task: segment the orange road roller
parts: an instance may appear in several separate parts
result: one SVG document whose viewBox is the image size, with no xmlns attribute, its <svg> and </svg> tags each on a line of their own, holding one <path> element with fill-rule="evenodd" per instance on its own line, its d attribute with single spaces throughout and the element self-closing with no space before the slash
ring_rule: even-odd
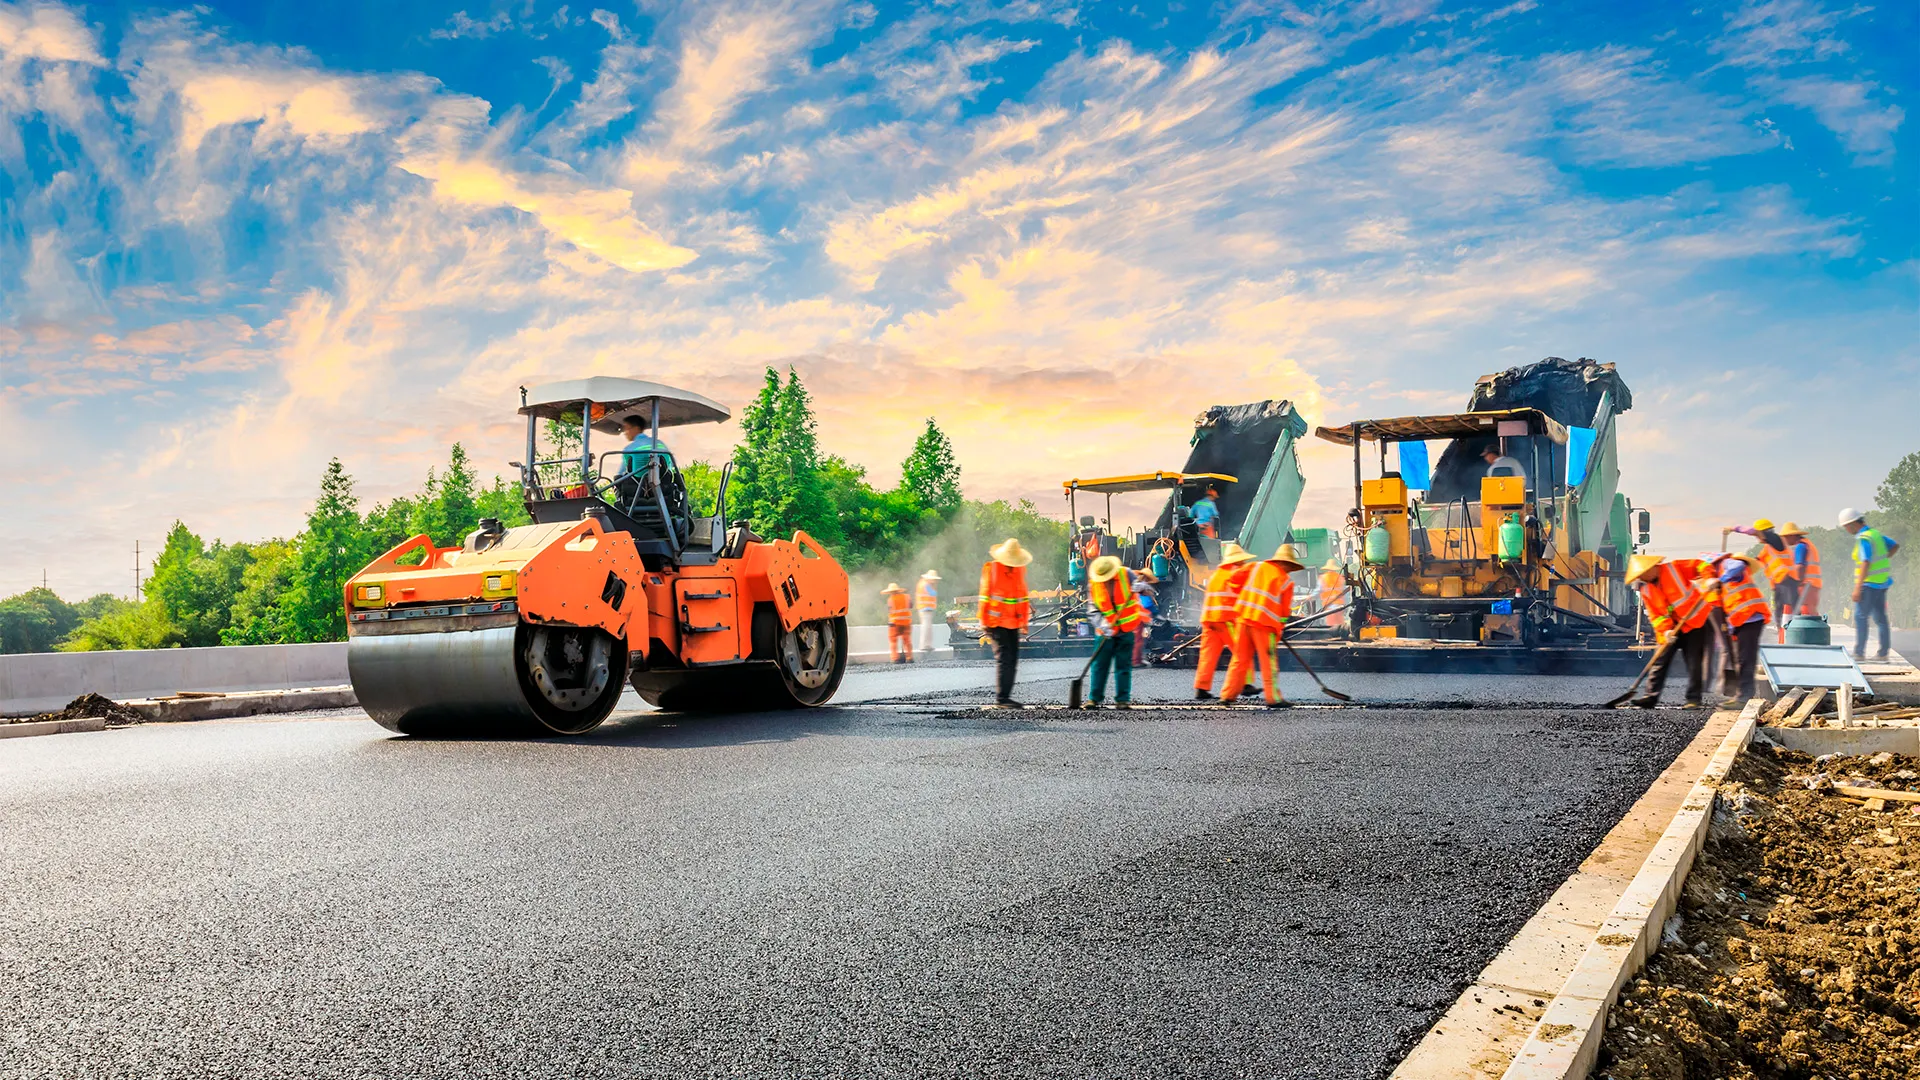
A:
<svg viewBox="0 0 1920 1080">
<path fill-rule="evenodd" d="M 438 548 L 426 534 L 412 537 L 375 559 L 345 584 L 350 678 L 362 707 L 382 726 L 407 734 L 473 734 L 501 730 L 576 735 L 595 729 L 613 711 L 626 684 L 657 708 L 686 711 L 814 707 L 831 700 L 847 664 L 849 579 L 834 557 L 804 532 L 785 540 L 756 537 L 745 519 L 727 523 L 726 497 L 733 466 L 723 468 L 713 515 L 694 516 L 681 474 L 663 442 L 644 435 L 599 448 L 594 437 L 727 420 L 726 408 L 696 393 L 637 379 L 594 377 L 521 390 L 527 426 L 526 462 L 515 462 L 532 524 L 509 528 L 487 518 L 456 547 Z M 579 429 L 579 457 L 537 461 L 537 431 L 544 420 Z"/>
</svg>

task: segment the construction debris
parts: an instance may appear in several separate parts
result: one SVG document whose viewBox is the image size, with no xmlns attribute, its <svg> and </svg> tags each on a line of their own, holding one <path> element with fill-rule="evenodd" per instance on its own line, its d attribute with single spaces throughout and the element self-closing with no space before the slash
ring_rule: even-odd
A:
<svg viewBox="0 0 1920 1080">
<path fill-rule="evenodd" d="M 87 718 L 103 718 L 107 727 L 118 727 L 141 723 L 144 718 L 138 711 L 96 693 L 86 693 L 74 699 L 60 711 L 16 718 L 10 721 L 0 721 L 17 723 L 71 720 Z"/>
<path fill-rule="evenodd" d="M 1713 835 L 1685 884 L 1674 937 L 1626 989 L 1610 1017 L 1596 1077 L 1612 1080 L 1681 1080 L 1686 1077 L 1887 1077 L 1920 1075 L 1920 1024 L 1903 1005 L 1920 973 L 1920 902 L 1912 883 L 1920 871 L 1920 822 L 1904 805 L 1920 799 L 1913 759 L 1884 755 L 1819 759 L 1757 744 L 1740 760 L 1722 791 Z M 1879 812 L 1828 792 L 1886 799 L 1894 812 Z"/>
</svg>

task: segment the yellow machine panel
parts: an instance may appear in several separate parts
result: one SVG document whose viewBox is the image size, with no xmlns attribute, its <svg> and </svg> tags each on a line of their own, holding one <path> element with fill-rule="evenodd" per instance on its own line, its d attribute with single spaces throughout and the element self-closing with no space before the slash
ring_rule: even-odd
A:
<svg viewBox="0 0 1920 1080">
<path fill-rule="evenodd" d="M 1407 489 L 1403 480 L 1396 477 L 1385 477 L 1380 479 L 1363 481 L 1362 486 L 1363 507 L 1370 510 L 1383 510 L 1403 508 L 1407 505 Z"/>
<path fill-rule="evenodd" d="M 1525 503 L 1525 478 L 1516 476 L 1488 476 L 1481 479 L 1481 502 L 1483 506 L 1492 508 L 1497 507 L 1518 508 Z"/>
</svg>

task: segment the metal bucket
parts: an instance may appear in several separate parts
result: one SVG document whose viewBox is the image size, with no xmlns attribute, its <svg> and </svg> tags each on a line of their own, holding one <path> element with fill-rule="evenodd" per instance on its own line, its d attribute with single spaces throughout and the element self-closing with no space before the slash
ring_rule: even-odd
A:
<svg viewBox="0 0 1920 1080">
<path fill-rule="evenodd" d="M 1812 645 L 1825 646 L 1831 644 L 1831 628 L 1822 616 L 1801 614 L 1792 618 L 1785 628 L 1785 643 L 1791 645 Z"/>
</svg>

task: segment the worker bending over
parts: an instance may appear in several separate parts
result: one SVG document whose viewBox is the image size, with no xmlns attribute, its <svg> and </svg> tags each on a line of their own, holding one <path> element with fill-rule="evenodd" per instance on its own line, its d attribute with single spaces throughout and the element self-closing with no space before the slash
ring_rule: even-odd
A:
<svg viewBox="0 0 1920 1080">
<path fill-rule="evenodd" d="M 1771 519 L 1761 518 L 1754 521 L 1751 526 L 1729 526 L 1722 529 L 1723 542 L 1730 532 L 1751 536 L 1758 540 L 1759 546 L 1754 556 L 1762 566 L 1771 585 L 1776 622 L 1780 630 L 1779 641 L 1784 642 L 1785 625 L 1800 608 L 1800 583 L 1794 572 L 1794 557 L 1784 537 L 1777 531 Z"/>
<path fill-rule="evenodd" d="M 1337 560 L 1330 559 L 1323 567 L 1319 580 L 1318 595 L 1319 606 L 1322 613 L 1345 602 L 1347 587 L 1343 568 Z M 1341 612 L 1325 617 L 1324 624 L 1327 628 L 1338 631 L 1344 624 L 1345 613 Z"/>
<path fill-rule="evenodd" d="M 1758 560 L 1739 555 L 1722 553 L 1708 560 L 1717 580 L 1714 586 L 1731 639 L 1730 647 L 1737 686 L 1736 700 L 1744 702 L 1755 697 L 1758 650 L 1768 618 L 1768 603 L 1758 584 L 1765 574 Z"/>
<path fill-rule="evenodd" d="M 1713 599 L 1703 590 L 1703 582 L 1713 582 L 1712 570 L 1699 559 L 1669 559 L 1645 553 L 1629 557 L 1626 583 L 1637 587 L 1644 609 L 1654 629 L 1658 646 L 1651 666 L 1648 692 L 1632 700 L 1631 706 L 1651 709 L 1658 704 L 1676 652 L 1684 657 L 1688 674 L 1685 707 L 1696 708 L 1701 706 L 1705 675 L 1705 659 L 1713 631 L 1708 622 Z"/>
<path fill-rule="evenodd" d="M 989 550 L 989 560 L 983 565 L 980 581 L 980 620 L 995 654 L 997 671 L 996 704 L 1003 707 L 1020 707 L 1012 695 L 1016 676 L 1021 635 L 1029 625 L 1031 608 L 1025 568 L 1032 562 L 1032 556 L 1015 537 Z"/>
<path fill-rule="evenodd" d="M 1212 683 L 1222 653 L 1231 649 L 1235 632 L 1236 610 L 1242 588 L 1258 558 L 1231 540 L 1223 543 L 1220 563 L 1208 580 L 1201 616 L 1199 663 L 1194 683 L 1196 700 L 1210 700 Z"/>
<path fill-rule="evenodd" d="M 1856 643 L 1853 657 L 1864 660 L 1870 633 L 1870 623 L 1877 623 L 1880 633 L 1880 647 L 1875 659 L 1889 659 L 1891 637 L 1887 601 L 1892 586 L 1891 559 L 1900 546 L 1898 542 L 1867 526 L 1862 512 L 1848 507 L 1839 514 L 1839 527 L 1855 538 L 1853 553 L 1855 575 L 1851 598 L 1855 605 Z"/>
<path fill-rule="evenodd" d="M 1257 657 L 1268 709 L 1291 707 L 1277 685 L 1277 644 L 1292 612 L 1294 588 L 1290 575 L 1302 568 L 1298 550 L 1294 544 L 1282 544 L 1274 556 L 1255 565 L 1241 590 L 1236 609 L 1236 624 L 1233 657 L 1222 693 L 1222 703 L 1233 704 L 1245 688 Z"/>
<path fill-rule="evenodd" d="M 888 604 L 888 636 L 890 657 L 894 664 L 911 663 L 913 659 L 911 598 L 897 583 L 890 583 L 882 592 Z"/>
<path fill-rule="evenodd" d="M 933 632 L 935 615 L 939 605 L 938 583 L 942 580 L 937 571 L 929 569 L 920 578 L 915 588 L 914 603 L 917 620 L 917 632 L 919 639 L 915 645 L 920 651 L 931 654 L 934 648 Z"/>
<path fill-rule="evenodd" d="M 1098 558 L 1089 567 L 1089 599 L 1103 621 L 1101 632 L 1104 639 L 1097 647 L 1092 664 L 1092 685 L 1087 707 L 1097 709 L 1104 699 L 1109 672 L 1113 674 L 1115 708 L 1130 708 L 1132 657 L 1135 633 L 1143 627 L 1148 617 L 1134 593 L 1126 568 L 1119 558 L 1111 555 Z"/>
</svg>

